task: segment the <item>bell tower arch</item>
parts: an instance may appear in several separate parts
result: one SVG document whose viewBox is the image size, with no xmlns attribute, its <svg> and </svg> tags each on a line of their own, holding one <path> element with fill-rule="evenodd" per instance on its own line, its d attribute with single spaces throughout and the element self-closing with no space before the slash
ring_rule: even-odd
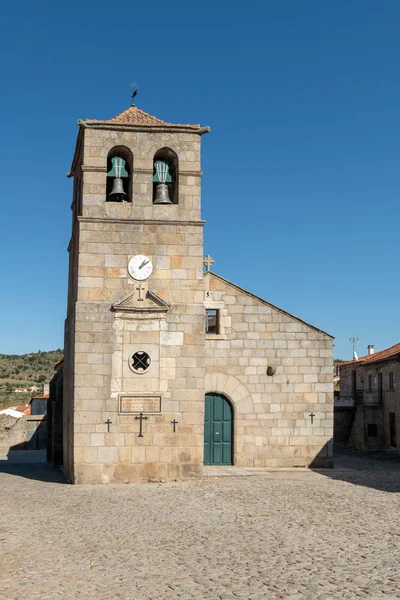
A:
<svg viewBox="0 0 400 600">
<path fill-rule="evenodd" d="M 65 335 L 64 468 L 69 481 L 77 483 L 95 483 L 113 481 L 136 481 L 149 478 L 182 477 L 198 472 L 203 462 L 204 360 L 205 352 L 203 270 L 203 224 L 200 212 L 201 175 L 200 164 L 201 136 L 209 131 L 208 127 L 167 123 L 133 106 L 112 119 L 78 121 L 79 133 L 70 176 L 74 177 L 73 223 L 70 246 L 69 290 Z M 138 437 L 140 413 L 142 437 Z"/>
</svg>

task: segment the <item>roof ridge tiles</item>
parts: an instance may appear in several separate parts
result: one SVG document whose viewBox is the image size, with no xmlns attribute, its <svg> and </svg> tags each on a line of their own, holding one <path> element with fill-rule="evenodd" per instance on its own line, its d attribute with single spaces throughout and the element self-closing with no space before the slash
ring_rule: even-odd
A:
<svg viewBox="0 0 400 600">
<path fill-rule="evenodd" d="M 84 121 L 88 124 L 120 124 L 122 125 L 127 124 L 139 126 L 177 127 L 185 127 L 193 129 L 199 129 L 201 125 L 197 124 L 193 125 L 187 124 L 175 124 L 164 121 L 140 109 L 132 104 L 129 108 L 112 118 L 107 120 L 91 119 Z"/>
</svg>

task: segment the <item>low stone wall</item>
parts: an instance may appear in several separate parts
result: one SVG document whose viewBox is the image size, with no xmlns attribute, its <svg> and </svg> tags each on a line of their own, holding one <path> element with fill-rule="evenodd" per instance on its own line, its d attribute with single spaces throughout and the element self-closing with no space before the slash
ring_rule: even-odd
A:
<svg viewBox="0 0 400 600">
<path fill-rule="evenodd" d="M 25 449 L 27 436 L 26 417 L 22 417 L 18 419 L 13 418 L 6 415 L 0 415 L 0 453 L 5 454 L 10 450 Z"/>
</svg>

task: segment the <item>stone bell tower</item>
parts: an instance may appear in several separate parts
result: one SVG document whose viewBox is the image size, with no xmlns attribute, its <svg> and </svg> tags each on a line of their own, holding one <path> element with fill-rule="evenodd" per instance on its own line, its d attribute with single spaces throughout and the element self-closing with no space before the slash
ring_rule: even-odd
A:
<svg viewBox="0 0 400 600">
<path fill-rule="evenodd" d="M 65 332 L 64 413 L 64 465 L 67 478 L 74 483 L 124 482 L 189 476 L 200 472 L 203 464 L 205 353 L 203 271 L 203 222 L 200 215 L 200 137 L 209 131 L 207 127 L 166 123 L 133 106 L 113 119 L 78 121 L 79 131 L 71 172 L 74 179 L 72 233 L 69 249 L 70 254 L 68 304 Z"/>
</svg>

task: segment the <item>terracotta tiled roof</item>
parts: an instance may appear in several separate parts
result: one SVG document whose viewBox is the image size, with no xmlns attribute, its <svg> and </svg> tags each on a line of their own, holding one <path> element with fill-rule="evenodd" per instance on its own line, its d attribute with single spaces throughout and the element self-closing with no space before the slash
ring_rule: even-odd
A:
<svg viewBox="0 0 400 600">
<path fill-rule="evenodd" d="M 54 370 L 56 370 L 58 366 L 64 362 L 64 356 L 63 356 L 59 359 L 60 360 L 56 362 L 54 366 Z"/>
<path fill-rule="evenodd" d="M 89 119 L 85 122 L 89 124 L 93 123 L 116 124 L 127 124 L 139 126 L 177 127 L 186 127 L 194 129 L 199 129 L 201 125 L 175 124 L 166 122 L 151 115 L 132 105 L 128 109 L 116 116 L 108 120 L 103 120 Z"/>
<path fill-rule="evenodd" d="M 400 353 L 400 343 L 393 346 L 378 352 L 375 352 L 372 354 L 361 357 L 357 360 L 353 360 L 340 363 L 339 362 L 339 366 L 362 363 L 371 363 L 376 362 L 390 358 L 394 357 Z"/>
<path fill-rule="evenodd" d="M 31 414 L 31 410 L 30 406 L 18 406 L 14 408 L 16 409 L 14 410 L 21 412 L 26 415 L 30 415 Z"/>
<path fill-rule="evenodd" d="M 49 399 L 49 394 L 45 394 L 47 395 L 42 395 L 33 397 L 31 398 L 30 403 L 34 400 L 37 399 Z"/>
</svg>

